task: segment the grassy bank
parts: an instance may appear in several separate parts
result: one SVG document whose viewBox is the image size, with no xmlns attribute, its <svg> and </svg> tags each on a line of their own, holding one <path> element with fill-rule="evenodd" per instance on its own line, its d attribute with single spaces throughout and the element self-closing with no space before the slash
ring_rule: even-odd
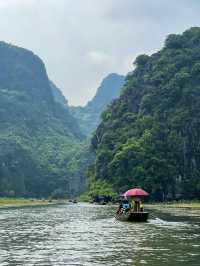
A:
<svg viewBox="0 0 200 266">
<path fill-rule="evenodd" d="M 175 208 L 192 209 L 200 209 L 200 201 L 191 202 L 183 201 L 185 202 L 180 201 L 182 202 L 174 202 L 160 203 L 148 204 L 146 205 L 150 207 L 154 208 L 152 207 L 159 208 L 157 207 L 164 208 Z"/>
<path fill-rule="evenodd" d="M 6 207 L 13 206 L 11 207 L 20 206 L 28 206 L 43 205 L 56 204 L 60 202 L 59 200 L 55 200 L 41 199 L 34 199 L 16 198 L 0 198 L 0 208 L 2 207 Z"/>
</svg>

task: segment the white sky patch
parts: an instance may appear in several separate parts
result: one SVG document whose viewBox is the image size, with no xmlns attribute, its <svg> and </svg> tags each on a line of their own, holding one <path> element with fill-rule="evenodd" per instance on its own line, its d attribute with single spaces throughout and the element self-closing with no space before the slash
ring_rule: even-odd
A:
<svg viewBox="0 0 200 266">
<path fill-rule="evenodd" d="M 84 105 L 95 93 L 97 88 L 105 76 L 114 72 L 121 74 L 125 74 L 133 69 L 132 63 L 137 55 L 146 53 L 150 54 L 162 48 L 165 37 L 171 33 L 181 33 L 188 28 L 195 26 L 200 26 L 200 18 L 199 14 L 200 6 L 200 1 L 194 0 L 178 0 L 172 3 L 168 0 L 65 0 L 0 0 L 0 40 L 6 41 L 31 50 L 43 60 L 46 66 L 49 77 L 61 89 L 71 105 Z"/>
<path fill-rule="evenodd" d="M 12 7 L 16 5 L 30 5 L 36 3 L 37 0 L 0 0 L 0 7 Z"/>
<path fill-rule="evenodd" d="M 103 64 L 108 63 L 111 59 L 112 61 L 112 57 L 105 53 L 106 52 L 96 51 L 92 51 L 88 53 L 89 59 L 90 57 L 91 62 L 93 62 L 93 63 L 98 65 L 99 64 Z"/>
</svg>

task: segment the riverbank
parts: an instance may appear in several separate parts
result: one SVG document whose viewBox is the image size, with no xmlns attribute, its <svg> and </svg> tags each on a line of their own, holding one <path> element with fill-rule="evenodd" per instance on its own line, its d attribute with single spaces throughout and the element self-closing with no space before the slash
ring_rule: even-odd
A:
<svg viewBox="0 0 200 266">
<path fill-rule="evenodd" d="M 145 204 L 148 206 L 152 208 L 175 208 L 192 209 L 200 209 L 200 202 L 168 202 L 166 203 L 159 203 Z"/>
<path fill-rule="evenodd" d="M 16 198 L 0 198 L 0 208 L 10 207 L 14 207 L 31 206 L 48 205 L 65 203 L 67 201 L 61 200 L 57 200 L 39 199 L 34 199 Z"/>
</svg>

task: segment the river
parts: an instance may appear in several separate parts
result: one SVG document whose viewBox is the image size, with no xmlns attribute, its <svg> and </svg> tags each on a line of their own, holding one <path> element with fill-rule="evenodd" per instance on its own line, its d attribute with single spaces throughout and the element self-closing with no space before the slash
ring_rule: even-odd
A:
<svg viewBox="0 0 200 266">
<path fill-rule="evenodd" d="M 158 210 L 152 212 L 154 218 L 150 219 L 148 223 L 132 223 L 116 221 L 113 217 L 115 210 L 112 206 L 102 206 L 86 204 L 65 204 L 67 205 L 38 206 L 32 207 L 10 208 L 0 210 L 0 266 L 14 266 L 18 265 L 31 266 L 35 265 L 44 266 L 74 265 L 85 266 L 121 266 L 125 265 L 132 266 L 146 265 L 151 266 L 160 266 L 164 265 L 175 266 L 200 266 L 200 211 L 188 211 L 176 210 L 165 212 L 161 212 Z"/>
</svg>

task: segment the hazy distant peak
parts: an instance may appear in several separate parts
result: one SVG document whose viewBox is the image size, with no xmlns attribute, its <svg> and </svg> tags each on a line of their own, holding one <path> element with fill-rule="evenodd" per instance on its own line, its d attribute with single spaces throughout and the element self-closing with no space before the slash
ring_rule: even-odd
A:
<svg viewBox="0 0 200 266">
<path fill-rule="evenodd" d="M 124 81 L 125 77 L 121 75 L 115 73 L 111 73 L 104 78 L 101 83 L 97 90 L 97 91 L 93 99 L 87 103 L 86 108 L 99 109 L 101 109 L 105 107 L 114 99 L 118 97 L 119 97 L 121 88 L 124 84 Z"/>
<path fill-rule="evenodd" d="M 121 75 L 115 73 L 111 73 L 104 78 L 101 83 L 97 90 L 96 94 L 91 101 L 89 101 L 85 107 L 70 107 L 70 109 L 73 115 L 79 122 L 80 127 L 85 135 L 89 135 L 90 134 L 95 130 L 99 123 L 101 114 L 114 99 L 118 98 L 121 92 L 121 88 L 123 87 L 124 83 L 125 77 Z"/>
</svg>

